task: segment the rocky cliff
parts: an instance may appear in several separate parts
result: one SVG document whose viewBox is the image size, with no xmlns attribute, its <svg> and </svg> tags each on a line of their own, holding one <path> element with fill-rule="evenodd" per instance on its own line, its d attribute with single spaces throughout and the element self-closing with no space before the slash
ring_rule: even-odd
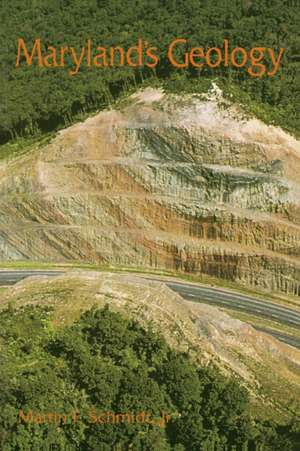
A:
<svg viewBox="0 0 300 451">
<path fill-rule="evenodd" d="M 204 273 L 258 287 L 300 295 L 300 142 L 280 129 L 245 116 L 241 107 L 225 100 L 216 86 L 208 95 L 173 95 L 150 89 L 137 93 L 118 109 L 103 112 L 63 131 L 49 144 L 41 149 L 34 149 L 24 156 L 4 163 L 0 166 L 0 260 L 34 260 L 59 262 L 71 260 L 139 266 L 146 268 L 161 268 L 196 273 Z"/>
</svg>

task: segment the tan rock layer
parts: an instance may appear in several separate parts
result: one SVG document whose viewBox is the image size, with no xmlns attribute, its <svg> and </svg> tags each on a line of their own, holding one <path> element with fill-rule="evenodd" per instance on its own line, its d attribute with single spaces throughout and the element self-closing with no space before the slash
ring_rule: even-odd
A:
<svg viewBox="0 0 300 451">
<path fill-rule="evenodd" d="M 255 120 L 245 120 L 238 107 L 228 104 L 224 110 L 224 101 L 212 96 L 201 99 L 197 96 L 139 95 L 122 111 L 105 112 L 61 132 L 51 144 L 0 167 L 0 260 L 23 259 L 53 261 L 77 260 L 169 269 L 196 273 L 200 272 L 254 286 L 300 295 L 300 143 L 276 127 L 269 127 Z"/>
</svg>

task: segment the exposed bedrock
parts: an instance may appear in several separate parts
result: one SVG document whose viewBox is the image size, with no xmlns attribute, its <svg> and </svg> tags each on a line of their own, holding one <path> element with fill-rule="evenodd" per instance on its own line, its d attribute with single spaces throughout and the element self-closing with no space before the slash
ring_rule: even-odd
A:
<svg viewBox="0 0 300 451">
<path fill-rule="evenodd" d="M 203 273 L 262 288 L 300 295 L 300 142 L 280 129 L 266 125 L 255 119 L 245 119 L 239 107 L 225 103 L 218 91 L 205 97 L 165 95 L 159 91 L 146 90 L 134 96 L 124 110 L 103 112 L 94 117 L 61 132 L 49 145 L 0 166 L 0 260 L 19 260 L 60 261 L 75 260 L 169 269 L 195 273 Z"/>
</svg>

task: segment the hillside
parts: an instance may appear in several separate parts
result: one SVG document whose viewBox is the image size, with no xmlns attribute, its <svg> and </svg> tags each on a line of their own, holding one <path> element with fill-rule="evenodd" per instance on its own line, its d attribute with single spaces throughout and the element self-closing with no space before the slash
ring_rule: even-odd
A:
<svg viewBox="0 0 300 451">
<path fill-rule="evenodd" d="M 157 333 L 162 334 L 171 348 L 187 353 L 197 365 L 206 366 L 211 362 L 228 376 L 232 376 L 249 391 L 251 397 L 252 413 L 262 418 L 274 418 L 285 419 L 300 415 L 300 351 L 282 343 L 242 322 L 231 318 L 217 308 L 202 304 L 185 301 L 162 283 L 147 280 L 136 276 L 86 271 L 72 271 L 57 277 L 32 277 L 12 287 L 0 290 L 0 299 L 1 311 L 8 307 L 19 309 L 29 304 L 38 308 L 50 306 L 54 309 L 51 321 L 55 329 L 69 326 L 79 319 L 80 315 L 93 307 L 101 308 L 108 304 L 112 311 L 120 312 L 128 318 L 135 320 L 146 329 L 151 328 Z"/>
<path fill-rule="evenodd" d="M 202 273 L 260 288 L 296 295 L 300 295 L 300 177 L 300 142 L 280 129 L 246 116 L 241 107 L 224 99 L 220 90 L 215 86 L 207 95 L 186 95 L 164 94 L 162 90 L 149 88 L 138 92 L 122 103 L 118 109 L 106 111 L 62 131 L 51 143 L 17 158 L 2 162 L 0 166 L 0 260 L 30 260 L 55 262 L 78 261 L 174 270 L 196 274 Z"/>
</svg>

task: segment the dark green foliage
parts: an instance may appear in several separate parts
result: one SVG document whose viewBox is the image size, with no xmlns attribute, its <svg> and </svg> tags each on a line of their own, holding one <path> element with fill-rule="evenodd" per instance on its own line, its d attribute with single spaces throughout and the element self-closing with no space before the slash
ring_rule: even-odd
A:
<svg viewBox="0 0 300 451">
<path fill-rule="evenodd" d="M 25 307 L 19 311 L 9 309 L 0 313 L 1 376 L 0 393 L 0 448 L 5 451 L 58 450 L 141 450 L 166 451 L 277 450 L 296 450 L 299 442 L 299 426 L 297 422 L 288 427 L 256 422 L 251 418 L 247 393 L 234 379 L 226 379 L 214 368 L 197 368 L 190 361 L 188 356 L 171 350 L 163 339 L 150 331 L 146 331 L 137 324 L 108 309 L 87 311 L 75 325 L 55 331 L 51 325 L 51 311 L 44 308 Z M 151 416 L 152 421 L 126 421 L 131 413 Z M 61 416 L 52 421 L 39 420 L 37 415 L 48 415 L 54 413 Z M 34 420 L 26 419 L 32 409 Z M 125 414 L 116 420 L 115 414 Z M 169 415 L 168 419 L 163 421 L 163 415 Z"/>
<path fill-rule="evenodd" d="M 1 52 L 0 81 L 0 144 L 19 136 L 33 135 L 43 132 L 48 132 L 69 124 L 80 114 L 99 109 L 109 105 L 120 94 L 150 78 L 171 81 L 179 77 L 183 81 L 173 85 L 181 93 L 190 79 L 195 81 L 194 87 L 205 79 L 220 79 L 225 89 L 247 104 L 248 108 L 267 121 L 277 123 L 299 134 L 299 65 L 299 61 L 290 57 L 299 54 L 300 7 L 295 2 L 280 0 L 258 0 L 214 1 L 176 0 L 172 1 L 154 0 L 115 0 L 111 1 L 81 0 L 37 0 L 33 1 L 13 0 L 9 2 L 1 1 L 0 12 L 1 28 L 0 32 Z M 50 45 L 55 47 L 72 46 L 78 49 L 85 45 L 87 39 L 91 37 L 97 46 L 122 46 L 126 49 L 136 44 L 139 36 L 158 48 L 160 61 L 155 70 L 125 67 L 89 68 L 84 66 L 76 76 L 69 76 L 68 68 L 42 68 L 23 66 L 16 69 L 17 39 L 22 38 L 29 44 L 40 38 L 45 49 Z M 190 46 L 222 46 L 226 37 L 234 46 L 251 47 L 270 47 L 277 51 L 281 47 L 285 47 L 287 51 L 283 61 L 283 66 L 274 77 L 251 78 L 244 70 L 229 68 L 176 69 L 167 61 L 166 48 L 176 38 L 187 38 Z"/>
</svg>

